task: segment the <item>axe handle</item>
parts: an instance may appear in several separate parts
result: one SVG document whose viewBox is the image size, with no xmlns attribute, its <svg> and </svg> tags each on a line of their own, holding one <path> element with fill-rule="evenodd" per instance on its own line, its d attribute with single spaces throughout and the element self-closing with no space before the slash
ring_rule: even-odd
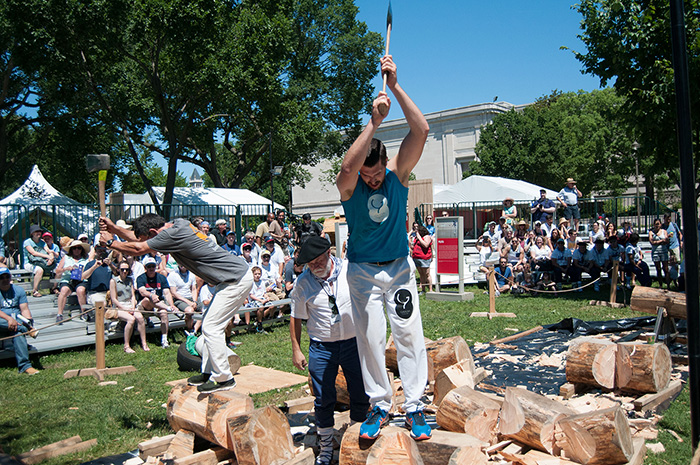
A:
<svg viewBox="0 0 700 465">
<path fill-rule="evenodd" d="M 100 170 L 98 174 L 98 194 L 100 206 L 100 212 L 102 217 L 106 217 L 105 193 L 107 170 Z"/>
<path fill-rule="evenodd" d="M 386 43 L 385 50 L 385 55 L 389 55 L 389 49 L 391 30 L 391 23 L 387 27 Z M 386 116 L 388 112 L 388 105 L 381 103 L 378 108 L 379 111 L 382 116 Z M 383 73 L 383 87 L 382 91 L 386 93 L 387 77 L 386 73 Z"/>
</svg>

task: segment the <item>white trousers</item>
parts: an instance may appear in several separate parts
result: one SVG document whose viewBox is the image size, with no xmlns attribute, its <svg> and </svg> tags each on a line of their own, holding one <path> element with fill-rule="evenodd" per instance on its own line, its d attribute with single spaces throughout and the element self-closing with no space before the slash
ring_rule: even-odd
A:
<svg viewBox="0 0 700 465">
<path fill-rule="evenodd" d="M 253 281 L 252 274 L 249 270 L 237 284 L 223 283 L 216 286 L 215 291 L 209 306 L 203 316 L 202 333 L 206 350 L 202 351 L 202 373 L 211 373 L 210 379 L 219 382 L 223 382 L 232 378 L 228 358 L 230 354 L 226 344 L 225 335 L 225 329 L 233 317 L 236 310 L 242 306 L 252 287 Z"/>
<path fill-rule="evenodd" d="M 350 291 L 357 342 L 365 388 L 372 407 L 377 406 L 386 411 L 390 410 L 393 390 L 385 366 L 386 327 L 385 308 L 397 350 L 398 367 L 406 399 L 403 408 L 406 412 L 413 412 L 424 409 L 424 404 L 421 399 L 427 383 L 427 359 L 415 277 L 415 267 L 411 258 L 405 257 L 383 266 L 366 263 L 349 263 L 347 274 Z"/>
</svg>

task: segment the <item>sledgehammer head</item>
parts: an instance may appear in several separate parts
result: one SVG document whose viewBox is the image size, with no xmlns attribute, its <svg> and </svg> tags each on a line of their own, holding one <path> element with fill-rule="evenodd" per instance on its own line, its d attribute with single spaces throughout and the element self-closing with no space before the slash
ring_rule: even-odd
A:
<svg viewBox="0 0 700 465">
<path fill-rule="evenodd" d="M 95 172 L 104 171 L 108 170 L 110 166 L 110 156 L 107 154 L 88 154 L 86 157 L 86 168 L 89 173 Z"/>
</svg>

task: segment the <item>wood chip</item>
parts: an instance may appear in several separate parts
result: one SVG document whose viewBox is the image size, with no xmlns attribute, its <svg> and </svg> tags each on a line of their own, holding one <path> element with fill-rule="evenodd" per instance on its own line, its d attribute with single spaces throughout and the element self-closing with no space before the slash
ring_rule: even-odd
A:
<svg viewBox="0 0 700 465">
<path fill-rule="evenodd" d="M 665 452 L 665 448 L 662 443 L 650 443 L 646 444 L 647 449 L 651 452 L 657 454 Z"/>
</svg>

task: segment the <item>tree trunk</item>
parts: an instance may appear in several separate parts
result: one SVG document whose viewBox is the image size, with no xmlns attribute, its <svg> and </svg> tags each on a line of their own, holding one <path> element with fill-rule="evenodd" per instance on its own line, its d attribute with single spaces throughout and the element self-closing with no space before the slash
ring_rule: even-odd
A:
<svg viewBox="0 0 700 465">
<path fill-rule="evenodd" d="M 405 430 L 401 431 L 392 431 L 381 435 L 371 447 L 365 463 L 368 465 L 422 465 L 424 464 L 415 441 L 414 441 Z"/>
<path fill-rule="evenodd" d="M 450 431 L 469 434 L 485 442 L 489 442 L 496 437 L 497 424 L 500 409 L 500 405 L 483 394 L 473 390 L 471 386 L 461 386 L 450 391 L 443 399 L 437 412 L 436 421 L 441 428 Z"/>
<path fill-rule="evenodd" d="M 616 367 L 616 377 L 617 387 L 623 390 L 628 391 L 647 393 L 654 393 L 664 389 L 669 385 L 672 367 L 670 350 L 663 343 L 647 344 L 635 342 L 618 343 Z"/>
<path fill-rule="evenodd" d="M 273 406 L 266 406 L 228 420 L 228 429 L 238 465 L 270 465 L 281 464 L 294 458 L 294 447 L 289 424 L 285 415 L 277 408 Z"/>
<path fill-rule="evenodd" d="M 657 307 L 664 307 L 669 317 L 683 319 L 687 319 L 686 300 L 686 295 L 683 293 L 649 287 L 637 286 L 633 290 L 630 303 L 630 308 L 635 311 L 654 315 L 658 314 Z"/>
<path fill-rule="evenodd" d="M 433 403 L 439 406 L 444 397 L 453 389 L 462 386 L 474 387 L 474 373 L 472 369 L 474 365 L 473 360 L 464 360 L 454 365 L 448 367 L 437 373 L 435 378 Z"/>
<path fill-rule="evenodd" d="M 553 455 L 559 455 L 554 443 L 554 424 L 560 417 L 572 415 L 576 413 L 565 405 L 541 395 L 520 388 L 506 387 L 504 403 L 501 410 L 499 427 L 500 433 L 511 439 L 549 453 Z"/>
<path fill-rule="evenodd" d="M 566 378 L 568 382 L 590 385 L 611 389 L 615 388 L 615 361 L 617 345 L 610 340 L 590 337 L 579 337 L 572 341 L 567 352 L 566 361 Z"/>
<path fill-rule="evenodd" d="M 194 386 L 189 386 L 184 382 L 173 387 L 168 398 L 167 411 L 167 418 L 173 430 L 177 431 L 184 429 L 193 432 L 197 435 L 213 443 L 232 450 L 232 446 L 228 433 L 227 420 L 244 413 L 253 410 L 254 406 L 251 397 L 232 391 L 221 391 L 208 394 L 200 394 Z"/>
<path fill-rule="evenodd" d="M 456 433 L 435 429 L 432 433 L 432 439 L 425 441 L 420 441 L 415 443 L 425 465 L 445 465 L 454 451 L 461 447 L 475 446 L 480 447 L 487 444 L 467 434 Z M 359 434 L 360 424 L 355 424 L 347 429 L 343 437 L 340 450 L 339 465 L 364 465 L 375 441 L 360 439 Z M 382 428 L 381 435 L 387 435 L 393 432 L 405 432 L 405 429 L 390 425 Z"/>
<path fill-rule="evenodd" d="M 426 348 L 428 355 L 433 361 L 434 371 L 436 374 L 448 367 L 462 361 L 468 361 L 469 367 L 469 371 L 473 373 L 475 369 L 472 354 L 465 340 L 460 336 L 455 336 L 443 339 L 426 344 Z"/>
<path fill-rule="evenodd" d="M 585 465 L 614 465 L 627 463 L 634 453 L 634 449 L 629 425 L 626 414 L 620 407 L 616 407 L 570 416 L 559 420 L 555 427 L 558 446 L 565 452 L 566 457 Z"/>
</svg>

